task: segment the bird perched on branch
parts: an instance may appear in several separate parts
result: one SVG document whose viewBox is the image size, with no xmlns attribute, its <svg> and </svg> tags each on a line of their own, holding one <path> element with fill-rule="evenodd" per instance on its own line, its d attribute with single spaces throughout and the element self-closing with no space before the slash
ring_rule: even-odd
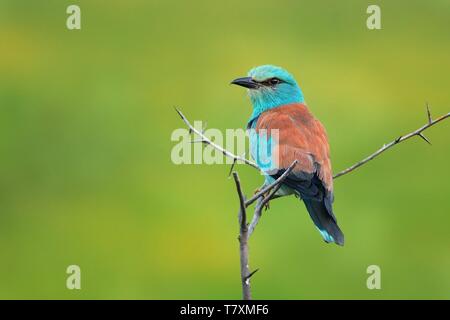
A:
<svg viewBox="0 0 450 320">
<path fill-rule="evenodd" d="M 333 242 L 339 245 L 344 245 L 344 236 L 338 225 L 332 208 L 333 198 L 333 179 L 329 151 L 329 145 L 325 129 L 319 121 L 314 117 L 305 104 L 303 93 L 292 75 L 282 68 L 270 65 L 263 65 L 250 70 L 247 77 L 235 79 L 230 83 L 247 88 L 253 107 L 253 111 L 246 127 L 250 130 L 250 147 L 252 156 L 265 175 L 265 185 L 271 184 L 297 159 L 297 164 L 284 181 L 276 196 L 284 196 L 293 194 L 302 199 L 311 218 L 327 244 Z"/>
</svg>

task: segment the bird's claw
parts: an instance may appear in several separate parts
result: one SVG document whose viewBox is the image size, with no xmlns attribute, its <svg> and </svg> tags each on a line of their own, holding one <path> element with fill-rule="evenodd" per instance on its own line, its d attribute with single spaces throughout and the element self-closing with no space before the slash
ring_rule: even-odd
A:
<svg viewBox="0 0 450 320">
<path fill-rule="evenodd" d="M 269 208 L 270 210 L 270 200 L 266 202 L 264 206 L 264 209 L 266 212 Z M 268 197 L 270 192 L 267 192 L 263 194 L 262 197 L 263 201 L 266 197 Z M 259 189 L 258 187 L 256 190 L 255 188 L 254 195 L 255 195 L 261 191 L 260 187 Z"/>
<path fill-rule="evenodd" d="M 266 202 L 264 206 L 264 210 L 267 211 L 269 208 L 270 210 L 270 200 Z M 262 196 L 264 197 L 267 195 Z"/>
</svg>

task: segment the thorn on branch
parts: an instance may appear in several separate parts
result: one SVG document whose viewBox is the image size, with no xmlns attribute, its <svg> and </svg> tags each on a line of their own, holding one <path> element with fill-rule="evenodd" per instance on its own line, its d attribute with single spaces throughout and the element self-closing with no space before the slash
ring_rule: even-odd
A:
<svg viewBox="0 0 450 320">
<path fill-rule="evenodd" d="M 198 139 L 189 141 L 191 143 L 206 143 L 206 141 L 202 139 Z"/>
<path fill-rule="evenodd" d="M 406 134 L 387 144 L 385 144 L 379 149 L 373 153 L 362 160 L 347 168 L 334 175 L 333 178 L 334 179 L 347 174 L 351 172 L 377 157 L 383 153 L 397 144 L 405 141 L 415 136 L 419 136 L 426 142 L 431 145 L 431 143 L 422 133 L 422 132 L 444 120 L 450 117 L 450 113 L 445 114 L 433 120 L 431 116 L 430 108 L 427 102 L 426 106 L 428 121 L 425 125 L 407 134 Z"/>
<path fill-rule="evenodd" d="M 249 274 L 249 275 L 245 277 L 245 281 L 249 280 L 258 270 L 259 272 L 259 268 L 256 269 Z"/>
<path fill-rule="evenodd" d="M 420 132 L 417 134 L 425 141 L 430 145 L 431 145 L 431 142 L 427 139 L 429 138 L 427 138 Z"/>
<path fill-rule="evenodd" d="M 230 177 L 233 171 L 235 165 L 237 161 L 237 158 L 234 158 L 233 161 L 233 163 L 230 169 L 228 176 L 228 178 Z"/>
<path fill-rule="evenodd" d="M 427 114 L 428 120 L 428 124 L 432 124 L 433 121 L 432 118 L 428 102 L 426 104 Z"/>
<path fill-rule="evenodd" d="M 174 107 L 175 110 L 178 114 L 183 121 L 184 119 L 184 118 L 180 110 L 176 107 Z"/>
</svg>

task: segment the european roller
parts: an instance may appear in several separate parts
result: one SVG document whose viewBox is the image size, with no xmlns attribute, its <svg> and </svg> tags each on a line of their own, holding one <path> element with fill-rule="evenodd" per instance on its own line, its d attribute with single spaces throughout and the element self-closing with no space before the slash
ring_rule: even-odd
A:
<svg viewBox="0 0 450 320">
<path fill-rule="evenodd" d="M 265 186 L 277 179 L 296 159 L 298 162 L 283 183 L 276 196 L 285 196 L 294 194 L 303 201 L 312 220 L 326 243 L 334 242 L 339 245 L 344 245 L 344 236 L 337 223 L 332 207 L 333 199 L 333 180 L 327 134 L 323 126 L 313 115 L 306 106 L 302 91 L 293 76 L 282 68 L 270 65 L 263 65 L 249 71 L 248 76 L 233 80 L 232 83 L 246 88 L 254 109 L 246 126 L 250 131 L 250 148 L 252 157 L 265 174 Z"/>
</svg>

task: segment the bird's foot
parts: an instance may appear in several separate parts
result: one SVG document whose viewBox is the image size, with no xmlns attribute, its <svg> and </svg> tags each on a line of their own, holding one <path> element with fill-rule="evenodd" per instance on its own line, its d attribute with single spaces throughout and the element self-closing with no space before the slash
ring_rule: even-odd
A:
<svg viewBox="0 0 450 320">
<path fill-rule="evenodd" d="M 265 211 L 268 211 L 266 210 L 270 209 L 270 200 L 266 202 L 264 206 Z M 262 195 L 262 199 L 264 199 L 269 196 L 270 191 L 268 192 L 267 192 Z M 255 188 L 254 195 L 255 195 L 260 192 L 262 188 L 257 188 L 256 190 Z"/>
<path fill-rule="evenodd" d="M 267 211 L 269 208 L 270 210 L 270 200 L 266 202 L 264 206 L 264 210 Z M 266 194 L 262 197 L 266 198 L 264 197 L 269 195 L 267 194 Z"/>
</svg>

